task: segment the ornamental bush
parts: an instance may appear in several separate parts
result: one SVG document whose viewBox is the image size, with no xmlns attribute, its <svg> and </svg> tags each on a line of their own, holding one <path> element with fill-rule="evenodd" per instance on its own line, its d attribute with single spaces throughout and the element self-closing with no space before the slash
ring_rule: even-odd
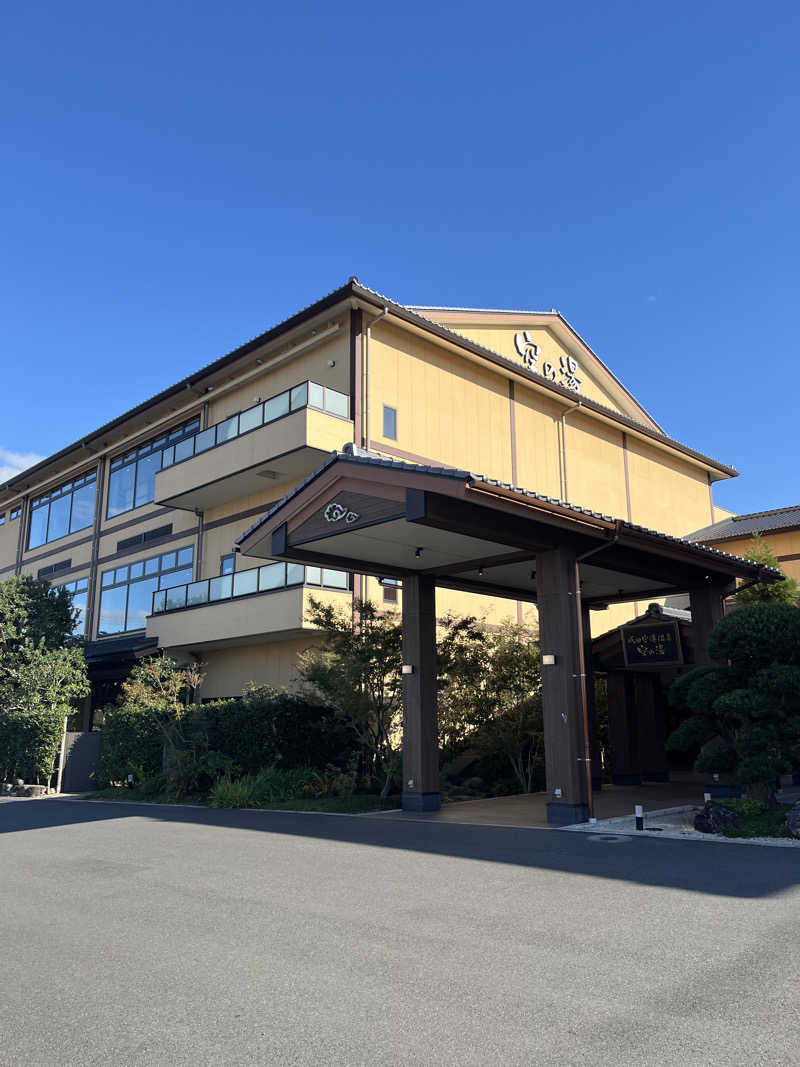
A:
<svg viewBox="0 0 800 1067">
<path fill-rule="evenodd" d="M 763 799 L 771 796 L 777 776 L 800 767 L 800 608 L 784 603 L 756 603 L 743 605 L 719 621 L 709 640 L 709 653 L 720 665 L 695 669 L 678 679 L 671 688 L 670 700 L 675 707 L 690 715 L 671 735 L 667 745 L 673 749 L 699 752 L 695 765 L 697 771 L 709 773 L 730 773 L 735 780 Z"/>
</svg>

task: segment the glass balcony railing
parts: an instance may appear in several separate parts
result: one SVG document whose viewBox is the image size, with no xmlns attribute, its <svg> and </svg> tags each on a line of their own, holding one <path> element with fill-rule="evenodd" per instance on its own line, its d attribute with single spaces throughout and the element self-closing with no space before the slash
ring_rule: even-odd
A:
<svg viewBox="0 0 800 1067">
<path fill-rule="evenodd" d="M 349 397 L 345 394 L 310 381 L 306 381 L 196 433 L 162 450 L 161 469 L 167 468 L 230 441 L 262 426 L 268 425 L 307 406 L 344 418 L 349 418 Z"/>
<path fill-rule="evenodd" d="M 344 591 L 349 591 L 349 577 L 348 572 L 281 562 L 272 562 L 258 567 L 172 587 L 154 592 L 151 615 L 155 615 L 220 602 L 258 593 L 265 593 L 305 585 Z"/>
</svg>

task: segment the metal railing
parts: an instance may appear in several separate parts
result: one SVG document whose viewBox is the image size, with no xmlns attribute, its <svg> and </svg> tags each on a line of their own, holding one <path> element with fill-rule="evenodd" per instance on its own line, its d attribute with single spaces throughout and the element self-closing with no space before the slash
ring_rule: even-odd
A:
<svg viewBox="0 0 800 1067">
<path fill-rule="evenodd" d="M 349 591 L 349 577 L 348 572 L 281 562 L 272 562 L 261 566 L 208 579 L 193 582 L 153 592 L 151 615 L 196 607 L 249 595 L 305 585 L 320 587 L 342 591 Z"/>
<path fill-rule="evenodd" d="M 230 441 L 262 426 L 267 425 L 306 407 L 312 407 L 343 418 L 349 418 L 349 397 L 345 394 L 310 381 L 306 381 L 192 435 L 162 450 L 161 470 L 165 469 Z"/>
</svg>

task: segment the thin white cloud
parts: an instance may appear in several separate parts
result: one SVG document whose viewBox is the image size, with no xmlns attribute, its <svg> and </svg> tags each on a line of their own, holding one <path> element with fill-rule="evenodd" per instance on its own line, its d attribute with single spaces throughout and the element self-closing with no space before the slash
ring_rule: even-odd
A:
<svg viewBox="0 0 800 1067">
<path fill-rule="evenodd" d="M 45 457 L 35 453 L 20 453 L 0 446 L 0 484 L 42 461 Z"/>
</svg>

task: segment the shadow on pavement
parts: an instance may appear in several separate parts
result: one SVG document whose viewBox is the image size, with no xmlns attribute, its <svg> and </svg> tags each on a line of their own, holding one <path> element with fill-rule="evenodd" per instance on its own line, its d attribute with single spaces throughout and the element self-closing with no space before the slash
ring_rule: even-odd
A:
<svg viewBox="0 0 800 1067">
<path fill-rule="evenodd" d="M 731 897 L 759 898 L 789 890 L 800 883 L 800 851 L 791 848 L 739 846 L 722 843 L 626 838 L 549 829 L 511 828 L 428 821 L 410 816 L 392 819 L 374 817 L 281 812 L 231 811 L 164 805 L 56 799 L 40 799 L 0 804 L 0 834 L 132 818 L 300 837 L 522 866 Z"/>
</svg>

